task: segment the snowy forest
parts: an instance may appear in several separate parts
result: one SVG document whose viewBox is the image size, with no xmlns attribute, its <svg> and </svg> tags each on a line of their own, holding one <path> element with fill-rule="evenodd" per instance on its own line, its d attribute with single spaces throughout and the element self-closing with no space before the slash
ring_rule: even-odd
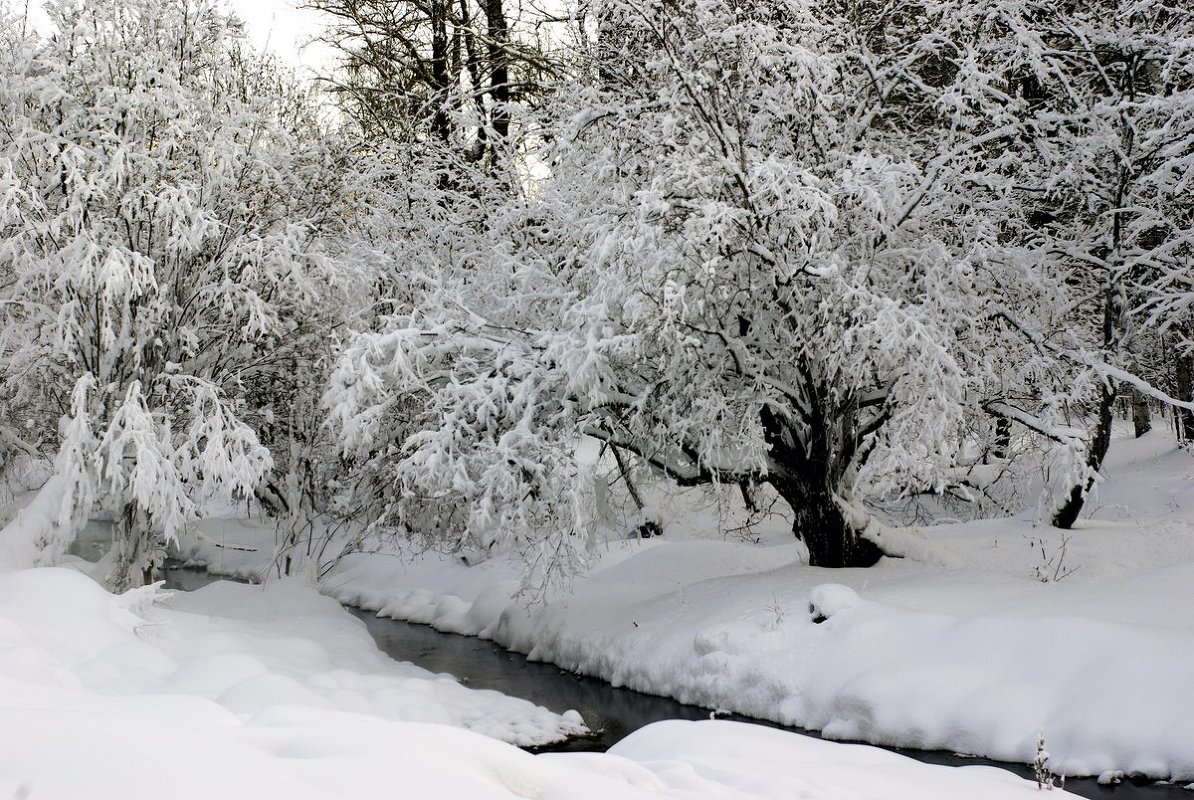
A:
<svg viewBox="0 0 1194 800">
<path fill-rule="evenodd" d="M 307 72 L 255 47 L 235 11 L 213 0 L 49 0 L 41 12 L 0 0 L 0 750 L 0 797 L 154 797 L 313 797 L 391 797 L 399 773 L 410 797 L 1008 798 L 1048 789 L 1163 798 L 1194 786 L 1194 188 L 1194 10 L 1183 0 L 594 0 L 537 5 L 513 0 L 307 0 L 335 62 Z M 601 755 L 531 754 L 617 727 L 577 698 L 558 708 L 388 658 L 373 619 L 364 628 L 341 605 L 484 640 L 602 682 L 679 701 L 691 716 L 645 726 Z M 833 739 L 1024 764 L 1023 778 L 985 766 L 939 766 Z M 819 732 L 822 740 L 745 720 Z"/>
</svg>

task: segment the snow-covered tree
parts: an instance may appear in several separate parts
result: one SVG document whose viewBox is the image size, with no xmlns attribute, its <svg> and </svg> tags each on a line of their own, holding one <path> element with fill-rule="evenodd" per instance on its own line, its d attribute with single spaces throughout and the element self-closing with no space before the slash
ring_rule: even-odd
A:
<svg viewBox="0 0 1194 800">
<path fill-rule="evenodd" d="M 1073 524 L 1109 445 L 1112 406 L 1120 390 L 1175 403 L 1138 376 L 1159 377 L 1146 363 L 1160 314 L 1145 311 L 1173 305 L 1157 295 L 1159 276 L 1182 271 L 1180 252 L 1188 248 L 1188 205 L 1174 189 L 1187 172 L 1189 99 L 1178 78 L 1189 70 L 1190 12 L 1176 6 L 1120 0 L 1079 5 L 973 1 L 960 3 L 848 4 L 844 7 L 860 31 L 861 60 L 877 86 L 890 86 L 887 105 L 900 107 L 903 123 L 895 132 L 903 137 L 919 128 L 933 137 L 977 147 L 983 157 L 957 173 L 966 202 L 960 219 L 999 220 L 999 234 L 986 248 L 988 259 L 1018 258 L 1033 267 L 1025 283 L 993 286 L 985 320 L 987 375 L 984 410 L 995 417 L 999 452 L 1006 453 L 1007 422 L 1018 423 L 1045 453 L 1051 495 L 1045 498 L 1049 515 L 1059 526 Z M 950 119 L 948 135 L 931 120 Z"/>
<path fill-rule="evenodd" d="M 1120 122 L 1131 125 L 1132 147 L 1124 154 L 1130 192 L 1121 223 L 1126 255 L 1123 271 L 1136 326 L 1160 333 L 1166 344 L 1156 372 L 1155 384 L 1170 386 L 1170 393 L 1184 405 L 1178 408 L 1179 431 L 1187 441 L 1194 435 L 1194 194 L 1190 191 L 1194 184 L 1194 11 L 1177 3 L 1132 5 L 1130 20 L 1135 36 L 1125 49 L 1125 65 L 1110 71 L 1112 79 L 1119 77 L 1125 110 Z"/>
<path fill-rule="evenodd" d="M 1078 515 L 1110 442 L 1113 403 L 1122 389 L 1174 402 L 1132 373 L 1142 371 L 1141 358 L 1155 329 L 1181 329 L 1182 306 L 1172 290 L 1190 273 L 1190 204 L 1182 189 L 1190 181 L 1193 109 L 1190 78 L 1194 12 L 1174 4 L 1108 0 L 1074 5 L 1007 3 L 1002 11 L 1008 22 L 1002 35 L 1024 43 L 1029 54 L 1015 76 L 1026 116 L 1019 181 L 1024 188 L 1023 205 L 1032 212 L 1019 236 L 1039 254 L 1039 262 L 1070 289 L 1065 328 L 1048 334 L 1017 311 L 1006 315 L 1016 326 L 1037 331 L 1029 337 L 1071 386 L 1043 416 L 1089 430 L 1061 501 L 1051 516 L 1055 525 L 1070 527 Z"/>
<path fill-rule="evenodd" d="M 1032 346 L 991 321 L 1013 304 L 1037 324 L 1051 321 L 1059 288 L 1039 274 L 1024 248 L 1006 243 L 1014 156 L 1004 145 L 1021 131 L 1020 101 L 1007 92 L 1004 76 L 977 69 L 944 70 L 932 60 L 933 27 L 914 13 L 890 22 L 924 27 L 921 35 L 884 38 L 874 53 L 866 29 L 842 9 L 798 2 L 734 3 L 709 0 L 679 7 L 669 2 L 606 3 L 603 20 L 627 46 L 602 46 L 594 83 L 562 89 L 544 125 L 554 140 L 544 155 L 552 177 L 486 214 L 487 223 L 447 261 L 419 272 L 420 297 L 348 346 L 327 398 L 349 455 L 386 461 L 394 493 L 387 520 L 411 530 L 442 531 L 459 544 L 534 544 L 537 558 L 555 559 L 584 527 L 583 473 L 573 457 L 578 437 L 589 435 L 631 452 L 681 483 L 767 481 L 787 501 L 815 566 L 867 566 L 880 556 L 882 535 L 859 504 L 864 495 L 940 489 L 975 418 L 1009 411 L 998 352 L 1013 356 Z M 955 17 L 959 42 L 969 34 Z"/>
<path fill-rule="evenodd" d="M 61 445 L 58 465 L 75 487 L 63 502 L 98 503 L 116 522 L 117 563 L 110 581 L 119 588 L 152 579 L 161 559 L 160 537 L 170 540 L 209 498 L 253 491 L 272 465 L 271 454 L 258 435 L 282 377 L 303 369 L 301 348 L 312 344 L 311 324 L 333 300 L 334 259 L 321 236 L 340 227 L 348 212 L 340 203 L 340 150 L 321 135 L 310 103 L 279 69 L 249 54 L 238 23 L 206 0 L 63 1 L 49 4 L 53 32 L 0 53 L 0 273 L 3 277 L 5 407 L 9 415 L 26 415 L 50 446 Z"/>
</svg>

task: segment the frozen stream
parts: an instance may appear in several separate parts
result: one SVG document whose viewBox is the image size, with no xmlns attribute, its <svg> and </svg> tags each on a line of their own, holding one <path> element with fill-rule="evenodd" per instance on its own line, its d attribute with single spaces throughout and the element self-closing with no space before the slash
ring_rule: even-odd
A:
<svg viewBox="0 0 1194 800">
<path fill-rule="evenodd" d="M 359 609 L 347 609 L 363 622 L 381 649 L 396 660 L 408 661 L 431 671 L 449 673 L 462 682 L 475 688 L 492 689 L 529 700 L 556 712 L 576 709 L 597 734 L 548 749 L 603 751 L 629 733 L 652 722 L 668 719 L 709 719 L 710 710 L 635 691 L 617 688 L 603 681 L 570 673 L 549 664 L 528 661 L 520 654 L 511 652 L 492 642 L 471 637 L 442 633 L 428 626 L 380 618 Z M 1194 793 L 1173 784 L 1136 785 L 1128 782 L 1115 786 L 1100 786 L 1093 778 L 1067 781 L 1066 790 L 1085 797 L 1124 800 L 1194 800 Z M 1026 766 L 957 756 L 945 751 L 895 750 L 923 762 L 959 766 L 988 763 L 1031 778 L 1031 769 Z M 204 573 L 178 569 L 169 569 L 167 587 L 185 590 L 196 589 L 214 579 Z M 718 717 L 758 722 L 720 713 Z M 809 736 L 817 734 L 794 729 Z"/>
</svg>

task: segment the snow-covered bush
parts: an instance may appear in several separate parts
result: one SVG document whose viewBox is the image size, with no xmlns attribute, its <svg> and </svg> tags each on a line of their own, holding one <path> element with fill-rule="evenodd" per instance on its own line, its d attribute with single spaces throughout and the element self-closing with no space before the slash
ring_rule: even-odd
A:
<svg viewBox="0 0 1194 800">
<path fill-rule="evenodd" d="M 150 579 L 161 557 L 158 537 L 172 538 L 203 503 L 213 496 L 251 492 L 271 468 L 272 456 L 258 434 L 293 375 L 301 372 L 322 331 L 313 330 L 334 298 L 335 257 L 321 237 L 341 227 L 348 211 L 339 204 L 341 149 L 321 134 L 310 104 L 283 71 L 249 54 L 238 23 L 207 0 L 102 0 L 50 4 L 51 36 L 23 39 L 0 55 L 0 273 L 3 277 L 4 371 L 7 415 L 31 420 L 47 448 L 62 447 L 58 465 L 76 488 L 64 502 L 97 503 L 116 521 L 118 560 L 111 582 L 119 588 Z M 59 417 L 68 419 L 61 438 L 57 430 Z"/>
</svg>

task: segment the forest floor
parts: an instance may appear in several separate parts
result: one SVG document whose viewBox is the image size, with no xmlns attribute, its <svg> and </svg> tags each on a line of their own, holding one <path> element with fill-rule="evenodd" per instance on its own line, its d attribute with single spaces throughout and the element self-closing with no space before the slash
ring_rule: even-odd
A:
<svg viewBox="0 0 1194 800">
<path fill-rule="evenodd" d="M 826 736 L 1031 761 L 1043 734 L 1055 772 L 1111 777 L 1118 771 L 1183 782 L 1194 781 L 1194 696 L 1188 686 L 1194 657 L 1194 459 L 1160 431 L 1139 440 L 1117 438 L 1089 519 L 1067 535 L 1034 522 L 1036 515 L 920 528 L 911 533 L 910 558 L 886 559 L 869 571 L 807 568 L 780 519 L 745 536 L 713 537 L 716 509 L 681 500 L 663 510 L 664 536 L 604 544 L 586 573 L 534 605 L 519 596 L 520 566 L 495 557 L 471 567 L 447 556 L 360 555 L 346 559 L 321 582 L 324 594 L 395 617 L 489 638 L 559 665 L 681 700 L 824 731 Z M 0 797 L 41 798 L 379 797 L 464 798 L 808 797 L 813 798 L 1013 798 L 1037 791 L 1035 784 L 988 767 L 937 768 L 882 751 L 724 721 L 654 723 L 607 752 L 531 755 L 515 747 L 575 734 L 581 722 L 493 692 L 476 691 L 381 655 L 358 621 L 298 580 L 269 581 L 262 587 L 219 582 L 191 594 L 149 588 L 114 597 L 75 569 L 39 569 L 0 573 Z M 227 517 L 204 522 L 206 545 L 193 551 L 219 572 L 251 570 L 258 554 L 225 545 L 272 547 L 273 532 L 262 523 Z"/>
</svg>

